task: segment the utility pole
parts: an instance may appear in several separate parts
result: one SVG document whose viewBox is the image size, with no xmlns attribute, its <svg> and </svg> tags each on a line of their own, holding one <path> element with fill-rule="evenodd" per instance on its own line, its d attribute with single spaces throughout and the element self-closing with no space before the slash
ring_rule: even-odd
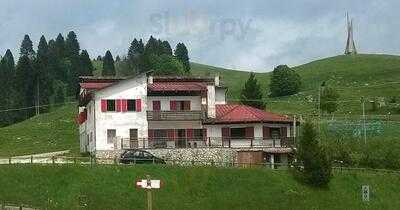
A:
<svg viewBox="0 0 400 210">
<path fill-rule="evenodd" d="M 40 113 L 40 100 L 39 102 L 40 97 L 40 93 L 39 90 L 40 92 L 39 85 L 39 79 L 37 79 L 36 92 L 37 90 L 36 99 L 36 115 L 39 115 Z"/>
<path fill-rule="evenodd" d="M 366 144 L 366 122 L 365 107 L 365 101 L 364 97 L 361 98 L 362 106 L 363 122 L 363 132 L 364 140 L 364 144 Z"/>
</svg>

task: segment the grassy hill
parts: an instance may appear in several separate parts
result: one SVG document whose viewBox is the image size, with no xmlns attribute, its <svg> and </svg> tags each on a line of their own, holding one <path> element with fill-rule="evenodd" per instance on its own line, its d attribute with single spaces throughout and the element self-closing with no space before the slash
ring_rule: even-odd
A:
<svg viewBox="0 0 400 210">
<path fill-rule="evenodd" d="M 302 65 L 293 68 L 299 73 L 302 78 L 303 85 L 299 94 L 293 96 L 276 98 L 268 98 L 267 95 L 271 72 L 255 74 L 265 93 L 267 105 L 267 109 L 278 112 L 291 114 L 294 113 L 311 113 L 314 109 L 316 103 L 311 103 L 312 99 L 316 100 L 318 93 L 318 86 L 324 81 L 329 85 L 335 87 L 341 95 L 340 99 L 342 102 L 339 107 L 338 113 L 361 113 L 359 99 L 363 96 L 370 98 L 381 97 L 389 98 L 395 96 L 400 97 L 398 90 L 400 87 L 400 72 L 400 56 L 365 54 L 358 54 L 360 55 L 348 56 L 342 55 L 319 60 Z M 242 88 L 248 76 L 248 72 L 228 70 L 200 64 L 192 63 L 192 72 L 196 75 L 211 75 L 220 74 L 224 83 L 229 89 L 229 94 L 230 99 L 238 99 Z M 380 114 L 386 114 L 388 110 L 381 110 Z"/>
<path fill-rule="evenodd" d="M 383 174 L 347 172 L 335 174 L 328 189 L 322 189 L 312 188 L 301 184 L 293 179 L 292 175 L 286 171 L 274 171 L 267 169 L 232 169 L 201 167 L 182 167 L 141 165 L 133 166 L 56 166 L 40 166 L 30 165 L 24 166 L 13 165 L 9 166 L 0 166 L 0 201 L 27 204 L 45 209 L 81 209 L 79 203 L 87 203 L 86 209 L 146 209 L 146 198 L 144 190 L 135 188 L 134 184 L 136 180 L 148 174 L 153 178 L 163 180 L 164 184 L 163 188 L 154 192 L 154 209 L 217 209 L 221 210 L 228 209 L 357 209 L 400 209 L 400 204 L 398 187 L 400 180 L 398 175 L 390 174 Z M 361 185 L 369 185 L 371 190 L 370 203 L 361 202 Z"/>
<path fill-rule="evenodd" d="M 79 147 L 78 128 L 75 119 L 77 108 L 75 103 L 72 104 L 69 104 L 54 110 L 52 112 L 40 115 L 8 127 L 0 128 L 0 157 L 6 157 L 10 156 L 48 152 L 63 150 L 71 150 L 72 153 L 79 154 Z"/>
<path fill-rule="evenodd" d="M 390 111 L 392 115 L 400 111 L 400 95 L 399 91 L 400 85 L 400 60 L 400 56 L 382 55 L 357 55 L 353 56 L 338 56 L 320 60 L 294 67 L 303 79 L 303 86 L 300 93 L 292 96 L 275 98 L 267 98 L 269 80 L 271 73 L 257 73 L 257 77 L 264 91 L 267 109 L 274 112 L 285 114 L 300 114 L 307 115 L 315 111 L 318 85 L 324 81 L 338 90 L 341 96 L 337 118 L 341 114 L 361 114 L 360 96 L 364 96 L 369 98 L 382 97 L 386 100 L 391 97 L 398 96 L 398 101 L 394 104 L 395 108 L 384 107 L 376 111 L 371 111 L 371 106 L 367 102 L 367 113 L 374 114 L 386 114 Z M 67 149 L 71 149 L 74 153 L 78 153 L 79 148 L 77 127 L 74 121 L 77 108 L 71 104 L 54 111 L 5 128 L 0 128 L 0 156 L 18 155 Z M 228 94 L 229 100 L 236 102 L 239 97 L 240 91 L 248 77 L 249 72 L 219 68 L 196 63 L 192 63 L 192 71 L 194 75 L 211 76 L 217 74 L 221 75 L 223 83 L 229 88 Z M 384 128 L 385 138 L 395 138 L 392 131 L 399 129 L 400 123 L 391 123 L 389 129 Z M 94 62 L 98 73 L 101 68 L 101 62 Z"/>
</svg>

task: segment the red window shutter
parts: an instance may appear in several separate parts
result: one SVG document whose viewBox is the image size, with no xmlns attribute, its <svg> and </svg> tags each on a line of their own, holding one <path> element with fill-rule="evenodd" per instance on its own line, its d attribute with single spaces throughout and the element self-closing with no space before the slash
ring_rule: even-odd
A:
<svg viewBox="0 0 400 210">
<path fill-rule="evenodd" d="M 184 101 L 184 110 L 188 111 L 191 110 L 191 101 Z"/>
<path fill-rule="evenodd" d="M 222 139 L 229 139 L 230 135 L 230 128 L 228 127 L 225 127 L 221 128 L 222 135 Z"/>
<path fill-rule="evenodd" d="M 251 139 L 249 138 L 254 138 L 254 127 L 246 127 L 245 130 L 245 137 Z"/>
<path fill-rule="evenodd" d="M 150 129 L 148 129 L 148 136 L 149 140 L 153 140 L 154 136 L 154 130 Z"/>
<path fill-rule="evenodd" d="M 153 101 L 153 111 L 160 111 L 161 109 L 161 102 L 159 101 Z"/>
<path fill-rule="evenodd" d="M 271 137 L 270 128 L 265 126 L 263 126 L 263 139 L 271 139 Z"/>
<path fill-rule="evenodd" d="M 193 129 L 186 129 L 186 135 L 188 139 L 193 139 Z"/>
<path fill-rule="evenodd" d="M 178 102 L 174 101 L 170 101 L 170 110 L 172 111 L 176 111 L 177 109 L 177 104 L 176 103 Z"/>
<path fill-rule="evenodd" d="M 171 129 L 167 130 L 167 136 L 169 140 L 174 140 L 175 138 L 175 130 L 174 129 Z"/>
<path fill-rule="evenodd" d="M 117 112 L 121 112 L 122 110 L 121 111 L 122 100 L 121 99 L 117 99 L 116 101 L 115 99 L 116 106 L 116 110 Z"/>
<path fill-rule="evenodd" d="M 101 103 L 101 110 L 102 112 L 106 112 L 107 110 L 107 100 L 103 100 L 102 98 Z"/>
<path fill-rule="evenodd" d="M 121 104 L 122 108 L 121 106 L 122 112 L 126 112 L 127 110 L 127 99 L 122 99 L 121 102 L 122 100 Z"/>
<path fill-rule="evenodd" d="M 142 99 L 137 99 L 135 100 L 136 104 L 136 110 L 137 112 L 141 112 L 142 108 L 141 105 L 142 107 L 141 100 Z"/>
</svg>

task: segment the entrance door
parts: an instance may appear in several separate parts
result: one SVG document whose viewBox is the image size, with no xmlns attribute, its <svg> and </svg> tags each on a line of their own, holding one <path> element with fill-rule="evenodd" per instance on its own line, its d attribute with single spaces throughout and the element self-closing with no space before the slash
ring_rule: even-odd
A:
<svg viewBox="0 0 400 210">
<path fill-rule="evenodd" d="M 178 129 L 177 132 L 178 147 L 181 148 L 185 148 L 186 146 L 186 130 L 184 129 Z"/>
<path fill-rule="evenodd" d="M 130 148 L 138 148 L 138 129 L 131 129 L 129 130 L 130 140 Z"/>
</svg>

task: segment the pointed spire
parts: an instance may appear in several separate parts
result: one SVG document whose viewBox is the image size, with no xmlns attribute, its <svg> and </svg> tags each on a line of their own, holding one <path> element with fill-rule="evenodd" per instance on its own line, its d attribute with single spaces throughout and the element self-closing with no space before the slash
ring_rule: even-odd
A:
<svg viewBox="0 0 400 210">
<path fill-rule="evenodd" d="M 347 13 L 346 11 L 347 27 L 347 39 L 345 53 L 346 55 L 353 54 L 357 54 L 357 50 L 356 49 L 354 40 L 353 35 L 353 19 L 349 19 L 348 11 Z"/>
</svg>

